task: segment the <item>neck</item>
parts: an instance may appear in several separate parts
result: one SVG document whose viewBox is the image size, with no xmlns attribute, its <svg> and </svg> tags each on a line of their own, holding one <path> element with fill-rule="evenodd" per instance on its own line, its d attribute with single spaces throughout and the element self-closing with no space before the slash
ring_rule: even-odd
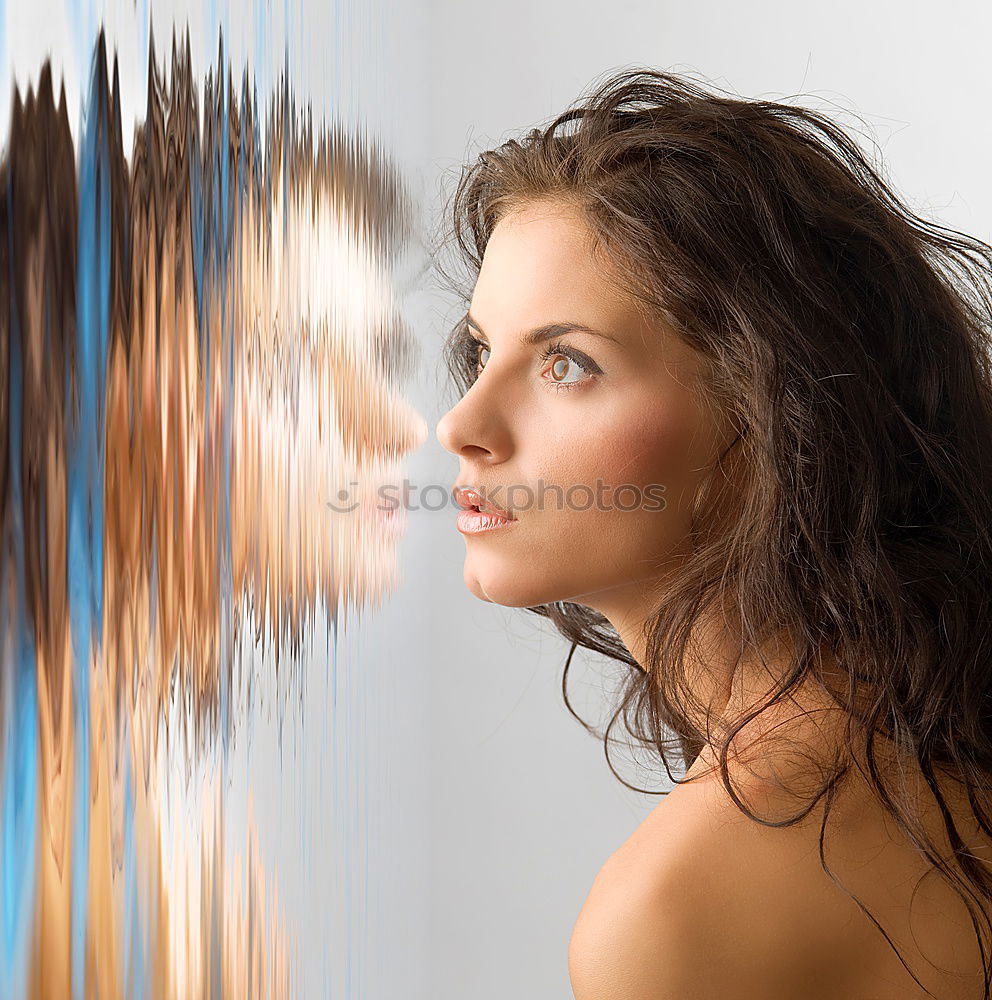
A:
<svg viewBox="0 0 992 1000">
<path fill-rule="evenodd" d="M 759 649 L 744 649 L 737 629 L 732 628 L 725 617 L 711 612 L 694 623 L 683 661 L 685 686 L 676 692 L 680 707 L 702 739 L 688 733 L 679 735 L 687 768 L 696 773 L 706 762 L 715 763 L 715 751 L 734 722 L 765 704 L 787 677 L 796 653 L 784 629 L 767 640 Z M 805 761 L 835 762 L 847 716 L 814 676 L 805 676 L 777 703 L 746 724 L 733 738 L 730 755 L 742 760 L 754 757 L 758 767 L 776 773 L 783 763 L 771 764 L 771 750 L 779 750 L 786 756 L 800 744 Z M 663 662 L 652 662 L 647 630 L 664 606 L 644 596 L 648 588 L 641 586 L 639 595 L 600 609 L 616 630 L 629 652 L 647 674 L 657 677 L 667 668 Z"/>
</svg>

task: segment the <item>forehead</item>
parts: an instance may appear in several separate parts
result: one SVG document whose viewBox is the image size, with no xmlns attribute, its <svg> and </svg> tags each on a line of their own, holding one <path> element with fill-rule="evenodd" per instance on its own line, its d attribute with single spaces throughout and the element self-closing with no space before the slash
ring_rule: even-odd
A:
<svg viewBox="0 0 992 1000">
<path fill-rule="evenodd" d="M 614 337 L 627 362 L 648 380 L 697 379 L 706 369 L 705 360 L 668 325 L 649 313 L 623 286 L 614 265 L 603 252 L 594 252 L 593 233 L 577 206 L 540 201 L 510 212 L 496 225 L 488 243 L 469 310 L 489 336 L 512 338 L 536 326 L 563 320 L 580 322 Z"/>
<path fill-rule="evenodd" d="M 487 330 L 521 330 L 556 320 L 578 321 L 613 334 L 631 334 L 644 323 L 637 301 L 621 287 L 604 255 L 594 253 L 592 232 L 576 207 L 542 202 L 511 211 L 496 225 L 487 245 L 472 298 L 471 311 Z"/>
<path fill-rule="evenodd" d="M 266 231 L 270 240 L 264 244 L 256 238 L 252 215 L 245 215 L 246 264 L 253 273 L 243 292 L 251 310 L 259 319 L 263 340 L 268 340 L 270 330 L 299 331 L 304 348 L 340 357 L 375 358 L 387 365 L 405 363 L 415 351 L 415 341 L 402 317 L 390 258 L 381 240 L 373 238 L 344 193 L 305 178 L 293 184 L 273 184 L 273 198 L 254 208 L 269 215 Z"/>
<path fill-rule="evenodd" d="M 289 228 L 295 240 L 289 268 L 289 288 L 293 294 L 303 293 L 300 297 L 306 320 L 315 327 L 325 325 L 361 339 L 367 335 L 370 328 L 385 321 L 394 308 L 393 290 L 385 262 L 356 224 L 351 214 L 340 200 L 329 198 L 321 192 L 305 188 L 287 211 Z"/>
<path fill-rule="evenodd" d="M 499 221 L 489 239 L 484 257 L 480 279 L 513 279 L 520 283 L 530 274 L 538 280 L 534 283 L 546 282 L 550 279 L 577 286 L 588 276 L 599 277 L 597 265 L 592 256 L 591 232 L 575 208 L 546 203 L 540 203 L 511 211 Z"/>
</svg>

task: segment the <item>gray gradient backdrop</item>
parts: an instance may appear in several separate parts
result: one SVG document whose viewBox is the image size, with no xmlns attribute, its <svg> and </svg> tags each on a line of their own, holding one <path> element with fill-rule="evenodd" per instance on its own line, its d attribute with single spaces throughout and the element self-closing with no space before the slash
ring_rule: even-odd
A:
<svg viewBox="0 0 992 1000">
<path fill-rule="evenodd" d="M 857 126 L 856 113 L 873 129 L 896 183 L 917 210 L 989 241 L 992 236 L 992 135 L 988 122 L 992 83 L 987 68 L 992 8 L 975 0 L 955 0 L 941 8 L 904 0 L 837 0 L 833 3 L 622 0 L 613 5 L 513 0 L 500 5 L 434 0 L 428 12 L 428 194 L 436 199 L 436 186 L 467 157 L 562 110 L 597 77 L 615 68 L 637 64 L 694 72 L 742 95 L 777 99 L 800 93 Z M 418 581 L 396 600 L 396 620 L 420 623 L 397 653 L 411 666 L 426 662 L 430 679 L 424 731 L 429 735 L 430 959 L 428 988 L 408 996 L 464 1000 L 570 999 L 565 953 L 573 922 L 600 865 L 659 800 L 628 792 L 608 772 L 600 747 L 564 710 L 557 685 L 568 646 L 529 614 L 485 605 L 465 591 L 461 576 L 463 541 L 447 516 L 413 517 L 406 564 Z M 455 315 L 439 297 L 425 296 L 419 332 L 435 356 L 442 323 Z M 416 457 L 441 482 L 454 481 L 458 462 L 433 440 Z M 575 672 L 575 689 L 595 711 L 602 667 L 590 655 Z M 453 400 L 430 371 L 422 404 L 432 426 Z"/>
</svg>

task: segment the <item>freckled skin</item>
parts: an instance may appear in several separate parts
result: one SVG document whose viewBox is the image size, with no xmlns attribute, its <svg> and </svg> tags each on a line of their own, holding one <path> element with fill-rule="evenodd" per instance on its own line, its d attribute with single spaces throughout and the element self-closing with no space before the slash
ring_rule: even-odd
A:
<svg viewBox="0 0 992 1000">
<path fill-rule="evenodd" d="M 646 321 L 634 300 L 620 291 L 606 263 L 591 252 L 588 228 L 575 208 L 541 202 L 516 210 L 498 223 L 487 247 L 469 310 L 487 334 L 490 351 L 476 383 L 437 425 L 438 441 L 460 459 L 459 480 L 488 488 L 524 483 L 536 493 L 539 480 L 568 487 L 633 484 L 648 501 L 647 486 L 663 484 L 665 509 L 582 509 L 596 493 L 575 492 L 575 510 L 550 495 L 545 509 L 519 510 L 517 524 L 494 533 L 466 536 L 465 583 L 476 596 L 503 605 L 521 607 L 556 601 L 572 601 L 607 612 L 625 607 L 645 580 L 656 577 L 679 554 L 688 524 L 688 504 L 695 489 L 733 436 L 700 404 L 695 388 L 702 360 L 670 331 Z M 561 320 L 577 321 L 615 337 L 618 344 L 584 333 L 567 333 L 561 341 L 591 357 L 604 373 L 574 388 L 559 390 L 552 383 L 552 360 L 540 362 L 541 347 L 524 347 L 520 335 L 534 327 Z M 568 382 L 585 378 L 580 367 L 558 363 Z M 619 504 L 632 505 L 633 492 L 620 492 Z"/>
</svg>

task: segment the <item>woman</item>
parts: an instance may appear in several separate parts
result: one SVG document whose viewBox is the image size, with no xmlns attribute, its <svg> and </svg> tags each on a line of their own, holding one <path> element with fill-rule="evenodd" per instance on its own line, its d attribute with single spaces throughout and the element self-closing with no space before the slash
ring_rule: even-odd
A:
<svg viewBox="0 0 992 1000">
<path fill-rule="evenodd" d="M 619 719 L 669 767 L 674 748 L 686 765 L 680 781 L 599 873 L 572 933 L 568 967 L 577 998 L 990 998 L 992 695 L 992 401 L 988 349 L 992 320 L 992 247 L 913 216 L 856 144 L 830 120 L 807 109 L 722 95 L 667 73 L 641 70 L 616 74 L 546 127 L 483 154 L 463 174 L 452 203 L 453 237 L 472 270 L 471 306 L 447 343 L 446 357 L 463 395 L 436 428 L 440 443 L 457 456 L 466 585 L 481 599 L 546 615 L 572 644 L 563 679 L 576 646 L 597 650 L 629 666 L 628 682 L 604 739 Z"/>
</svg>

